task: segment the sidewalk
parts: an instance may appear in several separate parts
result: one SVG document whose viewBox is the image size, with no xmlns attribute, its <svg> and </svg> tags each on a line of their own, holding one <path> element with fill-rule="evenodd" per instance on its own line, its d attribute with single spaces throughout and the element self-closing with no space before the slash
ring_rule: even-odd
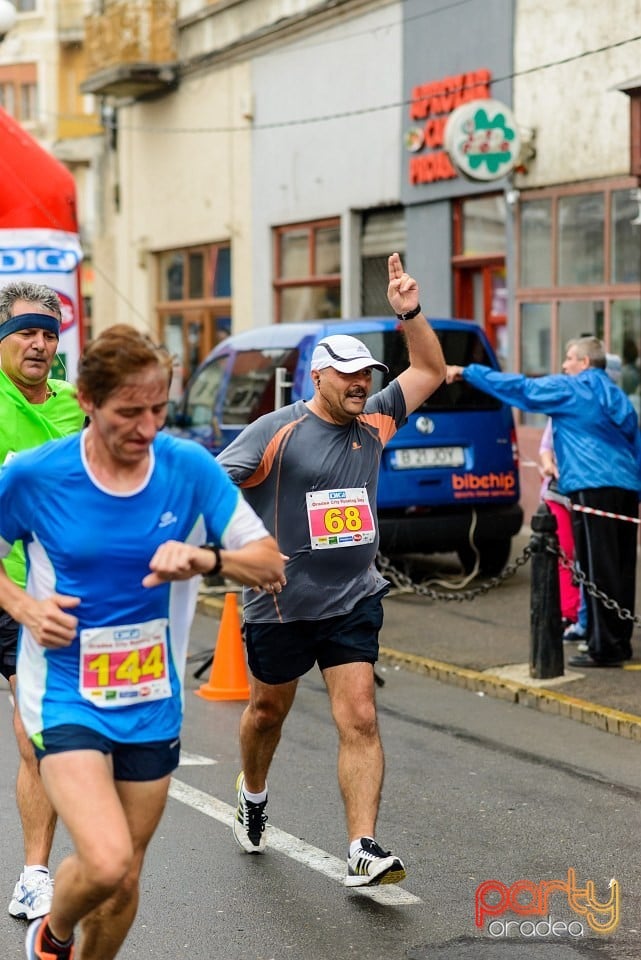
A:
<svg viewBox="0 0 641 960">
<path fill-rule="evenodd" d="M 636 626 L 632 638 L 634 657 L 623 669 L 594 669 L 581 672 L 567 667 L 562 677 L 536 681 L 529 676 L 530 644 L 530 561 L 498 587 L 471 600 L 455 601 L 432 600 L 419 594 L 392 590 L 385 601 L 385 620 L 381 636 L 381 661 L 379 669 L 383 674 L 394 665 L 402 665 L 436 679 L 549 712 L 561 714 L 631 739 L 641 740 L 641 631 Z M 421 577 L 433 578 L 437 573 L 447 579 L 461 579 L 460 569 L 452 556 L 418 559 L 411 574 L 416 583 Z M 201 594 L 198 612 L 218 615 L 224 593 Z M 511 560 L 520 555 L 530 539 L 528 531 L 515 538 Z M 576 651 L 576 645 L 564 645 L 565 661 Z M 641 562 L 637 574 L 637 596 L 641 600 Z M 473 590 L 481 581 L 473 581 L 464 590 Z M 438 584 L 429 584 L 434 590 L 444 590 Z"/>
</svg>

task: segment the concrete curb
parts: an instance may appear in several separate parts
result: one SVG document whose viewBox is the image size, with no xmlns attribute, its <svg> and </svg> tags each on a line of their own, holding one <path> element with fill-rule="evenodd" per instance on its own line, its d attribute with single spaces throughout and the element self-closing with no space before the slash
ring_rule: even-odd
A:
<svg viewBox="0 0 641 960">
<path fill-rule="evenodd" d="M 419 656 L 400 652 L 390 648 L 381 647 L 379 651 L 381 661 L 401 665 L 416 672 L 422 673 L 434 679 L 545 712 L 567 717 L 629 739 L 641 741 L 641 717 L 554 691 L 537 688 L 482 672 Z"/>
<path fill-rule="evenodd" d="M 380 662 L 401 666 L 439 681 L 549 713 L 566 717 L 628 739 L 641 741 L 641 717 L 554 691 L 531 686 L 524 683 L 505 679 L 487 672 L 478 671 L 385 647 L 379 647 Z M 198 612 L 207 616 L 219 617 L 224 603 L 224 596 L 201 596 L 198 601 Z"/>
<path fill-rule="evenodd" d="M 206 616 L 219 617 L 224 605 L 224 595 L 219 596 L 206 596 L 200 595 L 197 604 L 197 612 Z"/>
</svg>

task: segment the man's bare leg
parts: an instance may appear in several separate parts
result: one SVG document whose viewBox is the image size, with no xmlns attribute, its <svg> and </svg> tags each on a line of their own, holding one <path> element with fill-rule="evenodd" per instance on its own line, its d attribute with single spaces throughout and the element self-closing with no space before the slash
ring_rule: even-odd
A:
<svg viewBox="0 0 641 960">
<path fill-rule="evenodd" d="M 253 793 L 259 793 L 265 789 L 267 775 L 276 749 L 281 737 L 282 726 L 293 703 L 297 687 L 297 680 L 282 684 L 272 685 L 263 683 L 252 676 L 250 700 L 242 715 L 240 725 L 240 744 L 242 764 L 247 790 Z"/>
<path fill-rule="evenodd" d="M 348 887 L 402 882 L 406 875 L 405 867 L 399 858 L 382 849 L 374 838 L 384 774 L 384 758 L 376 714 L 373 665 L 366 663 L 349 663 L 326 669 L 324 675 L 339 736 L 338 777 L 343 798 L 350 844 L 345 882 Z"/>
<path fill-rule="evenodd" d="M 323 674 L 330 698 L 332 712 L 339 736 L 338 761 L 338 779 L 344 803 L 349 841 L 365 836 L 374 838 L 384 774 L 384 756 L 378 727 L 374 695 L 374 674 L 372 665 L 368 663 L 349 663 L 326 669 Z"/>
<path fill-rule="evenodd" d="M 145 782 L 132 782 L 116 781 L 116 785 L 129 826 L 134 848 L 134 856 L 130 869 L 114 894 L 85 917 L 81 923 L 82 935 L 78 960 L 114 960 L 136 916 L 139 898 L 139 883 L 146 850 L 164 811 L 170 778 L 166 777 L 160 780 Z"/>
<path fill-rule="evenodd" d="M 41 763 L 41 773 L 46 790 L 74 843 L 74 853 L 63 860 L 57 872 L 53 901 L 49 921 L 50 932 L 62 943 L 69 939 L 78 923 L 87 918 L 82 928 L 89 945 L 81 946 L 81 955 L 96 960 L 111 960 L 116 954 L 135 916 L 138 878 L 145 848 L 164 809 L 170 777 L 148 783 L 114 784 L 110 758 L 94 750 L 78 750 L 45 756 Z M 112 899 L 113 907 L 105 906 L 105 916 L 110 927 L 109 933 L 102 930 L 102 914 L 98 910 L 93 920 L 88 916 Z"/>
<path fill-rule="evenodd" d="M 41 865 L 47 867 L 52 846 L 57 817 L 50 803 L 42 783 L 34 750 L 25 730 L 16 703 L 14 707 L 13 720 L 14 730 L 20 755 L 16 786 L 17 805 L 22 825 L 25 865 Z M 10 681 L 15 702 L 15 676 Z"/>
</svg>

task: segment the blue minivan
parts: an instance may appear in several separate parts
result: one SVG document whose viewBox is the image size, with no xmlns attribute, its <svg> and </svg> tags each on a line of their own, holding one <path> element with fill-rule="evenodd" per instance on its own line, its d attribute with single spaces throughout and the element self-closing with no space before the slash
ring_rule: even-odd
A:
<svg viewBox="0 0 641 960">
<path fill-rule="evenodd" d="M 491 576 L 500 572 L 508 560 L 512 538 L 521 528 L 523 513 L 519 503 L 518 452 L 511 408 L 464 382 L 442 386 L 413 414 L 383 450 L 377 502 L 381 553 L 391 555 L 456 551 L 466 571 L 478 561 L 480 573 Z M 313 392 L 309 369 L 315 344 L 329 334 L 347 333 L 364 341 L 373 355 L 389 366 L 389 375 L 373 370 L 375 391 L 407 367 L 407 352 L 400 326 L 396 318 L 364 318 L 271 325 L 231 336 L 215 347 L 194 373 L 181 400 L 171 405 L 166 428 L 169 432 L 196 440 L 217 455 L 249 422 L 294 399 L 310 400 Z M 447 363 L 461 365 L 477 362 L 499 369 L 497 360 L 483 330 L 472 321 L 430 320 L 440 341 Z"/>
</svg>

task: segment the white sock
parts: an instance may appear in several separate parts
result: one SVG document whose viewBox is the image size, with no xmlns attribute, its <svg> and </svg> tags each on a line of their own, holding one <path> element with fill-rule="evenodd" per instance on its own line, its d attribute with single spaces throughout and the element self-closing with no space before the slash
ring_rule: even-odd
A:
<svg viewBox="0 0 641 960">
<path fill-rule="evenodd" d="M 34 865 L 25 865 L 23 868 L 23 879 L 28 879 L 36 873 L 42 873 L 48 875 L 49 871 L 47 867 L 40 864 Z"/>
<path fill-rule="evenodd" d="M 253 803 L 261 803 L 267 800 L 267 787 L 264 788 L 264 790 L 258 793 L 252 793 L 247 790 L 246 787 L 243 787 L 243 794 L 245 799 Z"/>
</svg>

